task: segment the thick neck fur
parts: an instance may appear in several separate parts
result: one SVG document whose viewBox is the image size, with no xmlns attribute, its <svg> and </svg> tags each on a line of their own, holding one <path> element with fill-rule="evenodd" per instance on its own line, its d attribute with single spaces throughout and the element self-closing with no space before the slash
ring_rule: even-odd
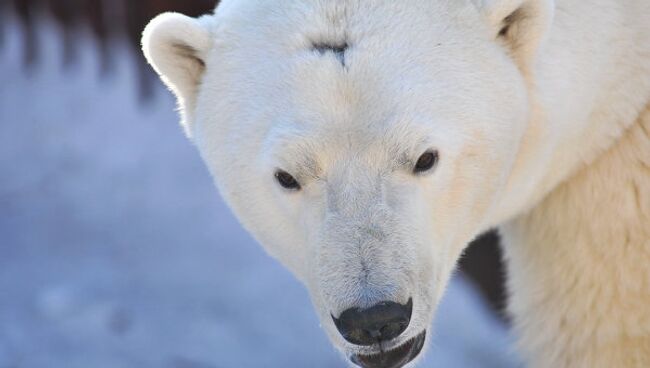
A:
<svg viewBox="0 0 650 368">
<path fill-rule="evenodd" d="M 533 367 L 650 367 L 650 215 L 650 33 L 650 2 L 610 1 L 558 1 L 552 33 L 541 51 L 535 78 L 536 96 L 533 100 L 534 113 L 503 202 L 500 220 L 516 218 L 502 227 L 509 272 L 510 308 L 522 348 Z"/>
<path fill-rule="evenodd" d="M 533 211 L 502 227 L 509 270 L 510 308 L 520 340 L 520 344 L 534 367 L 650 367 L 650 252 L 650 109 L 647 109 L 615 144 L 591 164 L 581 169 L 569 180 L 555 189 Z"/>
</svg>

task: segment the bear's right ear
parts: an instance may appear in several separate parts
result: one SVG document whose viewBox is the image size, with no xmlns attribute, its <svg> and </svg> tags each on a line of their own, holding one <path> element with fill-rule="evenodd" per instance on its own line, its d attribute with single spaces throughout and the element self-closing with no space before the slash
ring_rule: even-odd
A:
<svg viewBox="0 0 650 368">
<path fill-rule="evenodd" d="M 205 70 L 205 61 L 208 53 L 212 47 L 212 40 L 211 33 L 204 18 L 195 19 L 178 13 L 164 13 L 154 18 L 145 28 L 142 38 L 142 46 L 145 57 L 159 75 L 164 83 L 173 91 L 177 98 L 183 125 L 189 135 L 194 111 L 199 84 L 200 84 Z"/>
</svg>

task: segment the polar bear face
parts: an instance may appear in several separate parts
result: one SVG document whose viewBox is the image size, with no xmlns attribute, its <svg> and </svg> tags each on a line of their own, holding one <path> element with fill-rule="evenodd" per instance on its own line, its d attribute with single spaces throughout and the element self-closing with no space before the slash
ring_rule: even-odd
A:
<svg viewBox="0 0 650 368">
<path fill-rule="evenodd" d="M 501 1 L 476 4 L 468 1 L 348 2 L 313 1 L 279 2 L 224 0 L 214 15 L 193 19 L 176 14 L 161 15 L 148 26 L 143 39 L 145 55 L 178 97 L 184 126 L 206 162 L 221 193 L 239 219 L 271 255 L 275 256 L 307 286 L 323 326 L 336 346 L 354 362 L 364 367 L 400 367 L 417 358 L 435 308 L 464 246 L 491 225 L 491 215 L 503 197 L 529 114 L 526 75 L 530 42 L 518 42 L 525 29 L 523 20 L 535 15 L 536 7 L 522 1 Z"/>
</svg>

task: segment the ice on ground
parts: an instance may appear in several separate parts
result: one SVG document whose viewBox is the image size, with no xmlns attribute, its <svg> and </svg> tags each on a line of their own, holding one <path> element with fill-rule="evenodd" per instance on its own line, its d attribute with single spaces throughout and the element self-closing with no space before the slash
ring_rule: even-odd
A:
<svg viewBox="0 0 650 368">
<path fill-rule="evenodd" d="M 327 340 L 303 287 L 276 262 L 268 257 L 235 220 L 218 195 L 195 149 L 182 135 L 171 96 L 160 86 L 152 102 L 141 106 L 137 98 L 132 57 L 119 43 L 113 50 L 119 60 L 115 75 L 105 80 L 97 77 L 98 63 L 92 43 L 85 39 L 80 61 L 68 70 L 61 70 L 58 30 L 50 24 L 41 29 L 43 57 L 36 69 L 25 73 L 20 63 L 21 38 L 16 24 L 10 21 L 0 60 L 0 368 L 161 368 L 346 367 L 345 363 Z M 517 367 L 506 330 L 488 311 L 476 293 L 463 279 L 455 278 L 438 312 L 429 352 L 421 367 Z"/>
</svg>

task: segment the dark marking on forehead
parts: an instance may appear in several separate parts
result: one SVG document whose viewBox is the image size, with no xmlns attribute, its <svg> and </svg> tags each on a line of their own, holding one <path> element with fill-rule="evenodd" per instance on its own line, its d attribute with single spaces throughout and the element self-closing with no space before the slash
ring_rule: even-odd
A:
<svg viewBox="0 0 650 368">
<path fill-rule="evenodd" d="M 329 53 L 329 52 L 333 53 L 335 57 L 339 60 L 342 65 L 345 66 L 345 54 L 349 47 L 346 41 L 339 43 L 317 43 L 313 44 L 313 50 L 314 50 L 321 54 Z"/>
</svg>

